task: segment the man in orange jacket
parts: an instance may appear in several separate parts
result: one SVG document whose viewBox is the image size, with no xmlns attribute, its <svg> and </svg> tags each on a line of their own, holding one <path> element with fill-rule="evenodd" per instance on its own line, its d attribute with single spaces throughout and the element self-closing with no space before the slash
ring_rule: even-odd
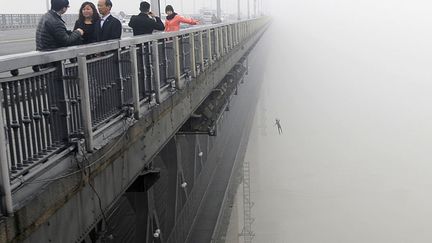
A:
<svg viewBox="0 0 432 243">
<path fill-rule="evenodd" d="M 173 8 L 171 5 L 167 5 L 165 9 L 165 14 L 166 12 L 167 16 L 165 24 L 165 31 L 168 32 L 179 31 L 180 29 L 180 24 L 183 23 L 194 25 L 198 24 L 198 21 L 193 19 L 189 19 L 179 15 L 176 13 L 175 13 Z"/>
</svg>

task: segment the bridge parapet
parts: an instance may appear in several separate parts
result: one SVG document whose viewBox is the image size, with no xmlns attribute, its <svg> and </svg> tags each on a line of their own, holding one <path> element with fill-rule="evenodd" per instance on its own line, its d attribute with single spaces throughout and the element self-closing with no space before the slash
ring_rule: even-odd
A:
<svg viewBox="0 0 432 243">
<path fill-rule="evenodd" d="M 13 191 L 21 187 L 62 158 L 82 147 L 89 153 L 104 146 L 107 131 L 127 129 L 124 123 L 124 118 L 135 121 L 145 118 L 150 111 L 171 97 L 179 90 L 196 81 L 198 76 L 207 72 L 213 68 L 235 49 L 240 47 L 267 24 L 268 19 L 263 18 L 252 20 L 194 28 L 172 33 L 161 33 L 90 45 L 65 48 L 50 52 L 33 52 L 0 57 L 0 96 L 1 102 L 0 135 L 1 194 L 3 216 L 14 214 L 14 204 L 21 204 L 12 198 Z"/>
</svg>

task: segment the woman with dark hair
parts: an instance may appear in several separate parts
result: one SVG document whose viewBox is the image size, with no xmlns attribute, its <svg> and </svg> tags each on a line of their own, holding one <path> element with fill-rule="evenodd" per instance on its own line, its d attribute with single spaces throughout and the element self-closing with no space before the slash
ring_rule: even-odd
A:
<svg viewBox="0 0 432 243">
<path fill-rule="evenodd" d="M 87 44 L 92 43 L 97 41 L 97 30 L 96 25 L 99 21 L 100 17 L 94 4 L 90 2 L 84 2 L 81 6 L 79 12 L 79 19 L 76 21 L 74 29 L 76 29 L 80 28 L 84 30 L 84 34 L 82 37 L 82 44 Z"/>
<path fill-rule="evenodd" d="M 180 24 L 183 23 L 194 25 L 198 24 L 198 21 L 193 19 L 189 19 L 179 15 L 176 13 L 171 5 L 167 5 L 165 9 L 165 13 L 167 14 L 165 25 L 165 31 L 167 32 L 171 32 L 180 30 Z"/>
</svg>

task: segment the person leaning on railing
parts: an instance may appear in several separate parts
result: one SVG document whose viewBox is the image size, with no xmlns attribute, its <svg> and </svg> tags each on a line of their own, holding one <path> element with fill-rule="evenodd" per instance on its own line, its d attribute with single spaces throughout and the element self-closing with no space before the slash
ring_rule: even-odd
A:
<svg viewBox="0 0 432 243">
<path fill-rule="evenodd" d="M 167 14 L 165 25 L 165 31 L 168 32 L 179 31 L 180 29 L 180 24 L 183 23 L 194 25 L 198 24 L 198 21 L 193 19 L 186 18 L 177 14 L 171 5 L 167 5 L 165 9 L 165 13 Z"/>
<path fill-rule="evenodd" d="M 97 5 L 100 15 L 102 16 L 97 27 L 98 29 L 98 41 L 103 41 L 119 39 L 121 38 L 122 30 L 122 25 L 120 21 L 116 18 L 111 15 L 111 10 L 113 5 L 111 0 L 98 0 L 98 4 Z"/>
<path fill-rule="evenodd" d="M 162 31 L 165 29 L 164 25 L 159 17 L 154 15 L 150 10 L 150 5 L 149 3 L 144 1 L 140 3 L 140 9 L 141 13 L 138 15 L 133 15 L 130 20 L 128 25 L 133 29 L 133 36 L 147 34 L 152 34 L 154 30 L 157 30 Z"/>
<path fill-rule="evenodd" d="M 90 2 L 84 2 L 81 6 L 79 12 L 79 17 L 77 21 L 75 23 L 74 30 L 79 29 L 83 29 L 84 33 L 82 37 L 82 44 L 87 44 L 97 42 L 97 37 L 98 29 L 96 25 L 99 23 L 100 17 L 94 4 Z"/>
<path fill-rule="evenodd" d="M 39 22 L 36 32 L 36 50 L 41 51 L 45 51 L 78 44 L 84 32 L 83 30 L 79 28 L 73 31 L 70 31 L 66 29 L 65 23 L 61 17 L 65 13 L 69 7 L 69 0 L 51 0 L 51 9 L 47 13 L 43 15 Z"/>
</svg>

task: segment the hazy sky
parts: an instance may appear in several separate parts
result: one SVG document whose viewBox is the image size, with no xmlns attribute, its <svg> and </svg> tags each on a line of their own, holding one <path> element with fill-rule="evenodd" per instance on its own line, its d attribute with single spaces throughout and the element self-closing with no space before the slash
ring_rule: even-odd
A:
<svg viewBox="0 0 432 243">
<path fill-rule="evenodd" d="M 46 11 L 46 0 L 32 0 L 30 1 L 26 0 L 26 5 L 21 1 L 0 0 L 1 6 L 4 6 L 0 9 L 0 13 L 42 13 Z M 197 11 L 203 7 L 216 9 L 216 0 L 160 0 L 161 6 L 165 6 L 165 4 L 169 4 L 173 5 L 177 12 L 193 13 L 194 7 Z M 129 13 L 137 13 L 141 0 L 113 0 L 113 11 L 117 12 L 122 11 Z M 233 13 L 237 12 L 237 0 L 221 0 L 222 10 L 229 13 Z M 78 11 L 79 7 L 83 1 L 69 0 L 71 8 L 69 9 L 68 13 L 74 13 Z M 246 15 L 246 0 L 241 0 L 241 5 Z M 95 3 L 98 1 L 94 0 L 90 1 Z M 183 12 L 181 8 L 183 2 Z M 252 3 L 251 8 L 252 10 Z"/>
<path fill-rule="evenodd" d="M 253 242 L 280 243 L 332 243 L 336 242 L 351 243 L 432 243 L 432 233 L 429 229 L 432 224 L 432 130 L 432 18 L 431 1 L 421 0 L 302 0 L 288 1 L 278 7 L 284 15 L 276 14 L 276 19 L 258 47 L 269 56 L 250 60 L 252 70 L 261 70 L 264 76 L 262 91 L 246 159 L 251 163 L 252 177 L 252 199 L 255 203 L 252 212 L 255 221 L 253 225 L 256 236 Z M 284 134 L 279 136 L 273 121 L 280 117 Z M 260 77 L 255 72 L 250 71 L 250 78 Z"/>
</svg>

